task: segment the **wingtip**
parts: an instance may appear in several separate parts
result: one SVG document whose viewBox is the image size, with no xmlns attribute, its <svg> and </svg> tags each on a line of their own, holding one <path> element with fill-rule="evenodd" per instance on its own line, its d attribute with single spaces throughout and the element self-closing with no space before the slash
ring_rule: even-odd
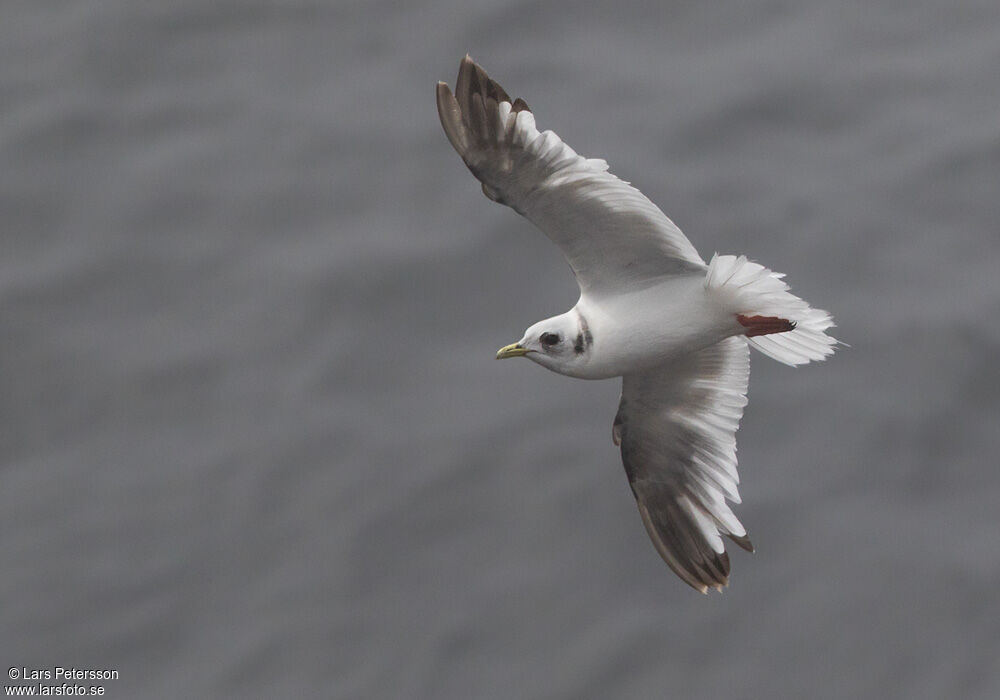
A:
<svg viewBox="0 0 1000 700">
<path fill-rule="evenodd" d="M 741 548 L 750 553 L 755 553 L 755 548 L 748 535 L 738 536 L 730 534 L 726 536 Z"/>
<path fill-rule="evenodd" d="M 461 108 L 447 83 L 439 81 L 436 87 L 436 101 L 440 121 L 448 139 L 461 156 L 467 148 L 467 139 L 462 120 Z"/>
<path fill-rule="evenodd" d="M 479 70 L 481 69 L 475 62 L 467 52 L 460 62 L 458 78 L 459 82 L 471 81 L 471 77 Z M 461 92 L 460 88 L 456 85 L 456 93 Z"/>
<path fill-rule="evenodd" d="M 441 114 L 442 109 L 447 103 L 452 94 L 449 85 L 443 81 L 439 81 L 437 84 L 435 89 L 439 114 Z"/>
</svg>

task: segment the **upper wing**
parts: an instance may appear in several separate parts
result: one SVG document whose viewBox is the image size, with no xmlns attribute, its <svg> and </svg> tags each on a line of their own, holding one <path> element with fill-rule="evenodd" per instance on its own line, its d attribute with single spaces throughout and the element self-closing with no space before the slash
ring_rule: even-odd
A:
<svg viewBox="0 0 1000 700">
<path fill-rule="evenodd" d="M 493 200 L 512 207 L 535 224 L 559 246 L 569 262 L 583 291 L 630 286 L 645 279 L 694 270 L 705 271 L 705 263 L 678 227 L 638 190 L 609 173 L 606 161 L 580 157 L 552 131 L 539 132 L 527 104 L 519 98 L 515 101 L 468 56 L 462 60 L 454 97 L 445 82 L 437 85 L 437 102 L 440 119 L 447 136 L 474 175 L 482 182 L 484 194 Z"/>
<path fill-rule="evenodd" d="M 735 437 L 746 401 L 749 372 L 749 350 L 744 337 L 732 337 L 662 368 L 624 376 L 621 402 L 612 433 L 616 444 L 620 444 L 623 462 L 647 532 L 661 556 L 684 581 L 703 593 L 727 584 L 730 566 L 721 535 L 727 535 L 747 551 L 753 551 L 745 530 L 724 500 L 739 502 Z"/>
</svg>

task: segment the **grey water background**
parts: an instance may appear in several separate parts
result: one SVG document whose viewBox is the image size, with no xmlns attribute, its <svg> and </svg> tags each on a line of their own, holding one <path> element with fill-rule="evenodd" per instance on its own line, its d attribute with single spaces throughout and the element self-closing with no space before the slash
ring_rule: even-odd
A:
<svg viewBox="0 0 1000 700">
<path fill-rule="evenodd" d="M 1000 696 L 1000 371 L 1000 236 L 1000 5 L 996 1 L 616 3 L 522 2 L 9 2 L 0 11 L 0 663 L 9 666 L 118 668 L 107 697 L 516 698 L 994 698 Z M 835 314 L 846 348 L 826 363 L 793 370 L 754 355 L 749 405 L 739 437 L 743 504 L 736 508 L 759 551 L 733 554 L 732 584 L 722 595 L 700 596 L 675 578 L 648 543 L 609 433 L 619 384 L 566 380 L 525 361 L 494 362 L 492 354 L 534 322 L 574 304 L 575 285 L 556 248 L 511 211 L 487 201 L 440 131 L 432 91 L 467 51 L 581 154 L 603 158 L 665 209 L 704 254 L 741 252 L 787 274 L 795 292 Z"/>
</svg>

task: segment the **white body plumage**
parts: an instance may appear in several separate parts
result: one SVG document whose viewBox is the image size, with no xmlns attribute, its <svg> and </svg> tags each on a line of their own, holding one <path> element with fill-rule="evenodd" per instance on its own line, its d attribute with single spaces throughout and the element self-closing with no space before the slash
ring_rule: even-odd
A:
<svg viewBox="0 0 1000 700">
<path fill-rule="evenodd" d="M 593 339 L 583 354 L 568 354 L 558 362 L 548 362 L 544 353 L 529 353 L 527 357 L 560 374 L 583 379 L 606 379 L 663 365 L 678 357 L 716 343 L 728 337 L 742 333 L 744 329 L 737 323 L 733 312 L 725 308 L 719 297 L 705 288 L 703 275 L 689 274 L 667 278 L 645 287 L 614 296 L 582 295 L 574 309 L 561 316 L 570 324 L 583 319 Z M 531 327 L 521 342 L 530 344 L 533 329 L 540 333 L 555 326 L 552 318 Z"/>
</svg>

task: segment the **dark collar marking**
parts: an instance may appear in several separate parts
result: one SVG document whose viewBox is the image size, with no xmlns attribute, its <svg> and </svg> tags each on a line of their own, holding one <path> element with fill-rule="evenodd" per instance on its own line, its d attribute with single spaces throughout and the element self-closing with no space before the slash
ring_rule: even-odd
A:
<svg viewBox="0 0 1000 700">
<path fill-rule="evenodd" d="M 591 346 L 593 342 L 593 337 L 589 329 L 589 326 L 586 320 L 578 310 L 577 313 L 580 326 L 580 330 L 574 342 L 574 350 L 577 355 L 583 354 L 585 350 Z"/>
</svg>

